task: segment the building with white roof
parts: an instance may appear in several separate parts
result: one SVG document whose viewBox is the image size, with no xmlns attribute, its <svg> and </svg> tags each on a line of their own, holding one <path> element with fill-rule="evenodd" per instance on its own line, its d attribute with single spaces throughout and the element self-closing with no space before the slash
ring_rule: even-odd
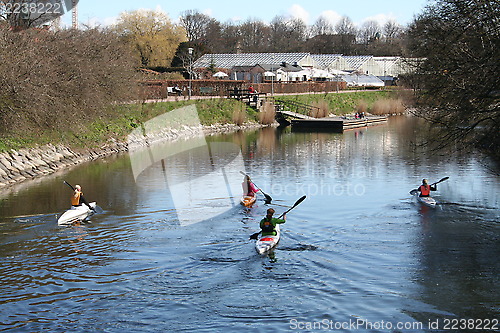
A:
<svg viewBox="0 0 500 333">
<path fill-rule="evenodd" d="M 242 53 L 238 54 L 205 54 L 194 62 L 193 66 L 195 69 L 200 68 L 206 68 L 210 67 L 230 69 L 234 67 L 254 66 L 257 64 L 275 64 L 279 65 L 284 64 L 289 64 L 299 66 L 303 68 L 311 68 L 315 65 L 314 61 L 309 53 Z"/>
<path fill-rule="evenodd" d="M 311 56 L 315 63 L 318 69 L 322 69 L 334 74 L 338 71 L 344 71 L 348 66 L 346 61 L 344 57 L 340 54 L 312 54 Z"/>
<path fill-rule="evenodd" d="M 380 85 L 380 81 L 375 78 L 380 77 L 383 81 L 390 82 L 401 74 L 411 72 L 411 67 L 406 59 L 401 57 L 375 57 L 370 55 L 362 56 L 344 56 L 340 54 L 281 53 L 241 53 L 237 54 L 205 54 L 193 63 L 193 67 L 199 74 L 208 68 L 212 68 L 229 73 L 229 79 L 236 80 L 245 80 L 255 83 L 270 81 L 313 81 L 338 80 L 342 76 L 350 73 L 364 76 L 359 78 L 351 77 L 347 78 L 350 84 L 358 84 L 362 83 Z"/>
<path fill-rule="evenodd" d="M 379 71 L 378 65 L 375 61 L 373 56 L 367 55 L 369 56 L 343 56 L 348 66 L 344 69 L 345 71 L 356 72 L 362 74 L 372 74 L 377 71 Z"/>
</svg>

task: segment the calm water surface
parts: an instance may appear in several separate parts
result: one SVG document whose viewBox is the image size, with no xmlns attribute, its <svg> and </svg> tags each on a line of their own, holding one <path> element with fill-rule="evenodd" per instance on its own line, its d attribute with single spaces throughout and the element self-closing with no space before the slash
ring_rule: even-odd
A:
<svg viewBox="0 0 500 333">
<path fill-rule="evenodd" d="M 224 331 L 275 332 L 286 331 L 405 332 L 466 331 L 469 327 L 499 329 L 500 180 L 483 156 L 462 156 L 456 152 L 436 153 L 415 145 L 418 127 L 413 119 L 394 118 L 386 125 L 337 134 L 281 132 L 273 129 L 206 138 L 212 146 L 192 149 L 143 168 L 139 174 L 133 173 L 129 154 L 86 164 L 58 174 L 19 185 L 0 194 L 0 330 L 20 332 L 89 332 Z M 269 206 L 281 213 L 304 194 L 308 198 L 288 214 L 277 249 L 269 255 L 258 256 L 248 236 L 258 230 L 258 223 Z M 87 199 L 97 202 L 103 211 L 81 226 L 59 227 L 55 220 L 68 206 L 70 192 L 62 180 L 83 185 Z M 237 205 L 239 194 L 227 184 L 239 166 L 252 175 L 256 184 L 273 197 L 273 204 L 265 206 L 262 195 L 254 208 L 247 210 Z M 438 185 L 435 197 L 440 204 L 434 209 L 419 206 L 408 194 L 424 177 L 436 181 L 446 176 L 451 179 Z M 194 187 L 181 189 L 175 186 L 194 179 Z M 239 149 L 219 149 L 221 142 L 231 143 Z M 241 157 L 244 165 L 230 164 Z M 226 166 L 217 175 L 218 165 Z"/>
</svg>

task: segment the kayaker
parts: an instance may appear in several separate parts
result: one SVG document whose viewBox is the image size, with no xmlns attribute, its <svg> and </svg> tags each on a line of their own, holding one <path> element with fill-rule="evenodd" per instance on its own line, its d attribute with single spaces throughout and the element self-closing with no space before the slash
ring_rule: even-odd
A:
<svg viewBox="0 0 500 333">
<path fill-rule="evenodd" d="M 248 175 L 246 175 L 242 184 L 243 188 L 243 192 L 245 196 L 248 196 L 255 197 L 256 193 L 259 191 L 253 183 Z"/>
<path fill-rule="evenodd" d="M 422 181 L 422 185 L 419 186 L 418 190 L 420 193 L 419 197 L 429 197 L 431 191 L 437 191 L 437 186 L 435 185 L 429 185 L 427 179 L 423 179 Z"/>
<path fill-rule="evenodd" d="M 83 193 L 80 185 L 75 185 L 75 189 L 71 198 L 71 203 L 73 207 L 77 207 L 81 205 L 82 203 L 82 199 Z"/>
<path fill-rule="evenodd" d="M 261 232 L 262 236 L 274 236 L 277 234 L 275 230 L 276 225 L 279 224 L 285 223 L 286 219 L 286 214 L 283 215 L 283 219 L 273 218 L 273 214 L 275 213 L 275 210 L 271 208 L 270 207 L 267 211 L 266 217 L 263 218 L 260 223 Z"/>
</svg>

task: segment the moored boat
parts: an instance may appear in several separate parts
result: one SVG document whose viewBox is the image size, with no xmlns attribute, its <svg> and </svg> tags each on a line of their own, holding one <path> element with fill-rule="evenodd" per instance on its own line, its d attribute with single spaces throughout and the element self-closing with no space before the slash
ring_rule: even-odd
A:
<svg viewBox="0 0 500 333">
<path fill-rule="evenodd" d="M 280 229 L 279 224 L 275 226 L 276 234 L 275 236 L 269 235 L 271 236 L 262 236 L 258 238 L 255 244 L 256 249 L 259 254 L 263 254 L 274 248 L 278 243 L 280 239 Z"/>
<path fill-rule="evenodd" d="M 76 222 L 80 222 L 86 219 L 94 213 L 94 210 L 92 210 L 85 204 L 78 206 L 74 206 L 72 207 L 61 215 L 58 220 L 58 225 L 66 225 L 71 224 Z M 95 201 L 88 204 L 95 210 L 96 205 Z"/>
</svg>

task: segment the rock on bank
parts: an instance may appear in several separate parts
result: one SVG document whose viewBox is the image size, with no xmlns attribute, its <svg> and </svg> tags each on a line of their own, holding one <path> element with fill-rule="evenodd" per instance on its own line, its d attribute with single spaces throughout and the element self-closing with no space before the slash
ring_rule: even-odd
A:
<svg viewBox="0 0 500 333">
<path fill-rule="evenodd" d="M 0 190 L 9 186 L 26 180 L 60 171 L 87 161 L 91 161 L 118 153 L 128 151 L 128 143 L 114 141 L 99 148 L 87 149 L 80 151 L 61 145 L 54 145 L 50 144 L 34 148 L 27 148 L 0 153 Z M 212 135 L 233 132 L 240 130 L 261 128 L 265 126 L 258 124 L 248 123 L 241 126 L 230 124 L 224 124 L 205 126 L 201 126 L 204 135 Z M 173 141 L 181 139 L 187 139 L 200 134 L 199 128 L 192 128 L 186 127 L 182 130 L 165 130 L 157 137 L 152 141 Z M 151 138 L 144 138 L 143 146 L 151 142 Z"/>
</svg>

